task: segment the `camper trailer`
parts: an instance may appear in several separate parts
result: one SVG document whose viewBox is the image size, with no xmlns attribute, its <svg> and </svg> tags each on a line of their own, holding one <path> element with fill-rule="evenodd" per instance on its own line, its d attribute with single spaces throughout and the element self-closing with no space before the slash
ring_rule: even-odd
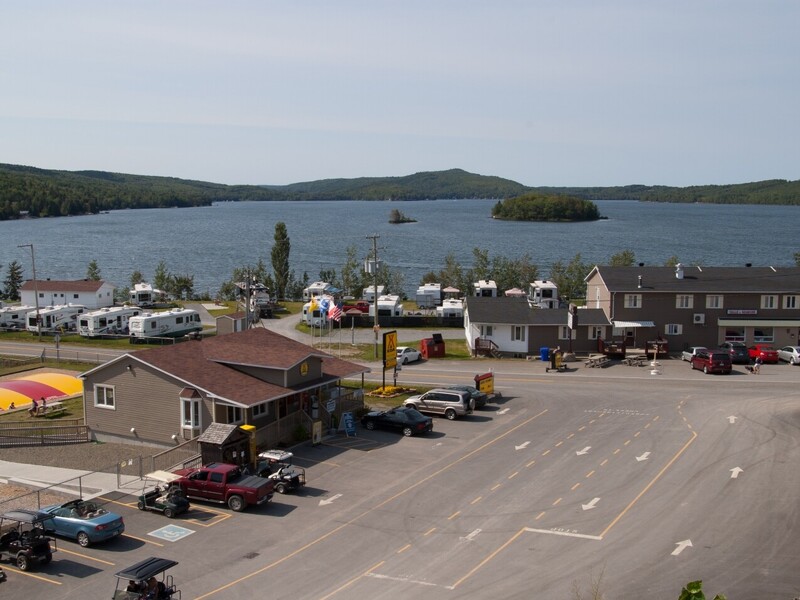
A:
<svg viewBox="0 0 800 600">
<path fill-rule="evenodd" d="M 308 302 L 303 305 L 302 314 L 302 321 L 312 327 L 320 327 L 325 326 L 328 322 L 328 318 L 327 311 L 322 309 L 318 302 L 315 302 L 315 308 L 311 311 L 311 302 Z"/>
<path fill-rule="evenodd" d="M 546 280 L 537 280 L 529 284 L 529 291 L 528 298 L 529 304 L 533 307 L 550 309 L 555 308 L 559 308 L 559 302 L 557 286 L 554 282 Z"/>
<path fill-rule="evenodd" d="M 27 313 L 26 319 L 27 325 L 27 330 L 35 333 L 40 331 L 43 332 L 55 333 L 65 331 L 75 331 L 77 327 L 78 315 L 83 314 L 87 308 L 83 305 L 71 304 L 45 306 L 39 309 L 39 324 L 37 327 L 36 311 L 35 309 Z"/>
<path fill-rule="evenodd" d="M 35 313 L 36 307 L 24 305 L 18 305 L 16 306 L 6 306 L 0 309 L 0 329 L 24 329 L 26 326 L 26 315 L 32 311 Z"/>
<path fill-rule="evenodd" d="M 378 316 L 394 317 L 403 315 L 403 305 L 400 301 L 400 297 L 396 295 L 384 295 L 378 297 L 377 305 L 378 307 Z M 370 306 L 370 316 L 374 316 L 374 306 Z"/>
<path fill-rule="evenodd" d="M 362 296 L 363 300 L 371 303 L 374 302 L 375 296 L 375 292 L 376 286 L 371 285 L 363 289 Z M 377 285 L 377 293 L 379 297 L 384 295 L 385 286 L 381 285 Z"/>
<path fill-rule="evenodd" d="M 146 313 L 129 318 L 129 329 L 131 338 L 179 337 L 203 331 L 198 311 L 187 309 L 174 309 L 166 312 Z"/>
<path fill-rule="evenodd" d="M 479 297 L 498 297 L 498 292 L 496 282 L 493 280 L 481 280 L 473 284 L 474 296 Z"/>
<path fill-rule="evenodd" d="M 145 283 L 137 283 L 130 291 L 129 300 L 132 305 L 145 308 L 155 306 L 159 297 L 163 296 L 164 294 L 161 290 L 155 289 L 149 284 Z"/>
<path fill-rule="evenodd" d="M 459 299 L 454 299 L 450 298 L 444 300 L 441 306 L 437 307 L 436 310 L 437 316 L 447 318 L 458 318 L 463 317 L 463 301 Z"/>
<path fill-rule="evenodd" d="M 274 305 L 270 296 L 268 288 L 264 284 L 258 283 L 252 283 L 249 287 L 249 308 L 252 314 L 256 314 L 260 317 L 271 317 Z M 235 284 L 238 288 L 240 301 L 244 302 L 248 293 L 248 287 L 246 282 L 239 282 Z"/>
<path fill-rule="evenodd" d="M 437 283 L 427 283 L 417 288 L 415 300 L 419 308 L 422 309 L 434 308 L 442 304 L 442 291 L 441 284 Z"/>
<path fill-rule="evenodd" d="M 107 335 L 127 335 L 129 332 L 129 318 L 142 314 L 142 309 L 136 306 L 129 306 L 127 305 L 100 309 L 83 314 L 79 320 L 78 331 L 81 336 L 88 337 L 97 337 Z"/>
<path fill-rule="evenodd" d="M 326 294 L 330 294 L 334 291 L 331 283 L 318 281 L 312 283 L 303 290 L 303 300 L 308 301 Z"/>
</svg>

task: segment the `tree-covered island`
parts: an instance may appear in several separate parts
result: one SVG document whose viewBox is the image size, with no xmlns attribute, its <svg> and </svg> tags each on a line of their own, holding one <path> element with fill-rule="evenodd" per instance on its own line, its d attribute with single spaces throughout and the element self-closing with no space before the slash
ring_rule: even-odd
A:
<svg viewBox="0 0 800 600">
<path fill-rule="evenodd" d="M 416 219 L 407 216 L 403 213 L 397 209 L 392 209 L 390 213 L 389 223 L 394 224 L 413 223 L 417 222 Z"/>
<path fill-rule="evenodd" d="M 500 201 L 493 206 L 491 213 L 492 218 L 507 220 L 557 222 L 593 221 L 601 218 L 597 206 L 592 202 L 588 200 L 567 196 L 547 195 L 539 193 L 530 193 Z"/>
</svg>

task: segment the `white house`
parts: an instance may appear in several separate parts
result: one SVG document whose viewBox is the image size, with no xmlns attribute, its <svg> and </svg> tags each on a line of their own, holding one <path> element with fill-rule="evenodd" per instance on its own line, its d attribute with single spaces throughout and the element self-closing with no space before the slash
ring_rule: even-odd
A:
<svg viewBox="0 0 800 600">
<path fill-rule="evenodd" d="M 20 289 L 22 304 L 41 307 L 55 305 L 76 304 L 85 306 L 87 310 L 93 310 L 114 305 L 114 286 L 102 280 L 87 280 L 64 281 L 45 279 L 47 280 L 27 280 Z"/>
</svg>

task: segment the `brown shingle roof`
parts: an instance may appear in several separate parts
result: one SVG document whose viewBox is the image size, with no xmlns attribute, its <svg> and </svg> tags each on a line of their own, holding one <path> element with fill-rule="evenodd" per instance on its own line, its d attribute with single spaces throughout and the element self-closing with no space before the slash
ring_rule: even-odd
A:
<svg viewBox="0 0 800 600">
<path fill-rule="evenodd" d="M 102 280 L 51 280 L 36 280 L 35 285 L 33 280 L 28 280 L 19 288 L 23 291 L 33 291 L 38 290 L 39 292 L 68 290 L 78 292 L 86 291 L 91 292 L 99 290 L 105 282 Z"/>
</svg>

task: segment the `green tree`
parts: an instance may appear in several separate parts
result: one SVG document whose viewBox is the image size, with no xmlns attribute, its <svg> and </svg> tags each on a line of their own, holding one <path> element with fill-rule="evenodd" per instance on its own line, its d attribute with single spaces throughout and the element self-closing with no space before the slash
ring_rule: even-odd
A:
<svg viewBox="0 0 800 600">
<path fill-rule="evenodd" d="M 664 266 L 669 267 L 674 267 L 681 262 L 680 261 L 679 259 L 676 255 L 672 255 L 665 263 Z"/>
<path fill-rule="evenodd" d="M 170 284 L 167 290 L 173 296 L 180 299 L 191 300 L 194 296 L 194 275 L 182 274 L 170 277 Z"/>
<path fill-rule="evenodd" d="M 93 281 L 97 281 L 101 280 L 101 276 L 99 267 L 96 260 L 93 259 L 88 265 L 87 274 L 86 278 Z"/>
<path fill-rule="evenodd" d="M 167 269 L 165 261 L 161 260 L 156 267 L 153 286 L 157 289 L 166 292 L 168 292 L 171 286 L 171 281 L 172 277 Z"/>
<path fill-rule="evenodd" d="M 698 580 L 687 584 L 682 590 L 678 600 L 706 600 L 706 597 L 702 590 L 702 581 Z M 724 595 L 719 594 L 715 596 L 714 600 L 727 600 Z"/>
<path fill-rule="evenodd" d="M 470 271 L 470 283 L 480 280 L 485 280 L 491 277 L 489 254 L 488 250 L 474 247 L 472 251 L 473 257 L 473 265 Z"/>
<path fill-rule="evenodd" d="M 360 297 L 361 293 L 360 287 L 361 281 L 361 268 L 357 256 L 357 249 L 355 245 L 347 246 L 345 262 L 341 269 L 341 285 L 344 295 L 351 295 L 355 297 Z"/>
<path fill-rule="evenodd" d="M 138 270 L 134 270 L 130 277 L 130 286 L 132 290 L 136 286 L 134 285 L 144 282 L 144 278 L 142 273 Z"/>
<path fill-rule="evenodd" d="M 551 266 L 550 279 L 554 281 L 558 288 L 558 292 L 561 297 L 568 301 L 578 298 L 584 298 L 586 289 L 584 280 L 591 268 L 588 264 L 583 262 L 579 252 L 569 263 L 565 265 L 559 260 Z"/>
<path fill-rule="evenodd" d="M 275 224 L 274 239 L 274 244 L 271 250 L 271 259 L 275 281 L 275 292 L 278 299 L 282 299 L 286 296 L 287 286 L 289 282 L 290 271 L 289 260 L 291 245 L 286 226 L 282 221 Z"/>
<path fill-rule="evenodd" d="M 800 267 L 800 252 L 795 252 L 794 254 L 794 258 L 796 266 Z"/>
<path fill-rule="evenodd" d="M 452 252 L 445 255 L 444 268 L 440 271 L 437 279 L 432 282 L 440 282 L 443 287 L 454 287 L 460 290 L 463 294 L 467 295 L 469 291 L 471 283 L 468 278 L 463 268 L 456 258 Z"/>
<path fill-rule="evenodd" d="M 635 266 L 635 253 L 631 250 L 627 249 L 622 251 L 611 256 L 609 266 L 627 267 Z"/>
<path fill-rule="evenodd" d="M 19 262 L 14 260 L 7 266 L 7 273 L 4 282 L 4 288 L 3 293 L 4 297 L 10 300 L 16 301 L 20 299 L 20 293 L 19 291 L 23 283 L 23 269 Z"/>
</svg>

